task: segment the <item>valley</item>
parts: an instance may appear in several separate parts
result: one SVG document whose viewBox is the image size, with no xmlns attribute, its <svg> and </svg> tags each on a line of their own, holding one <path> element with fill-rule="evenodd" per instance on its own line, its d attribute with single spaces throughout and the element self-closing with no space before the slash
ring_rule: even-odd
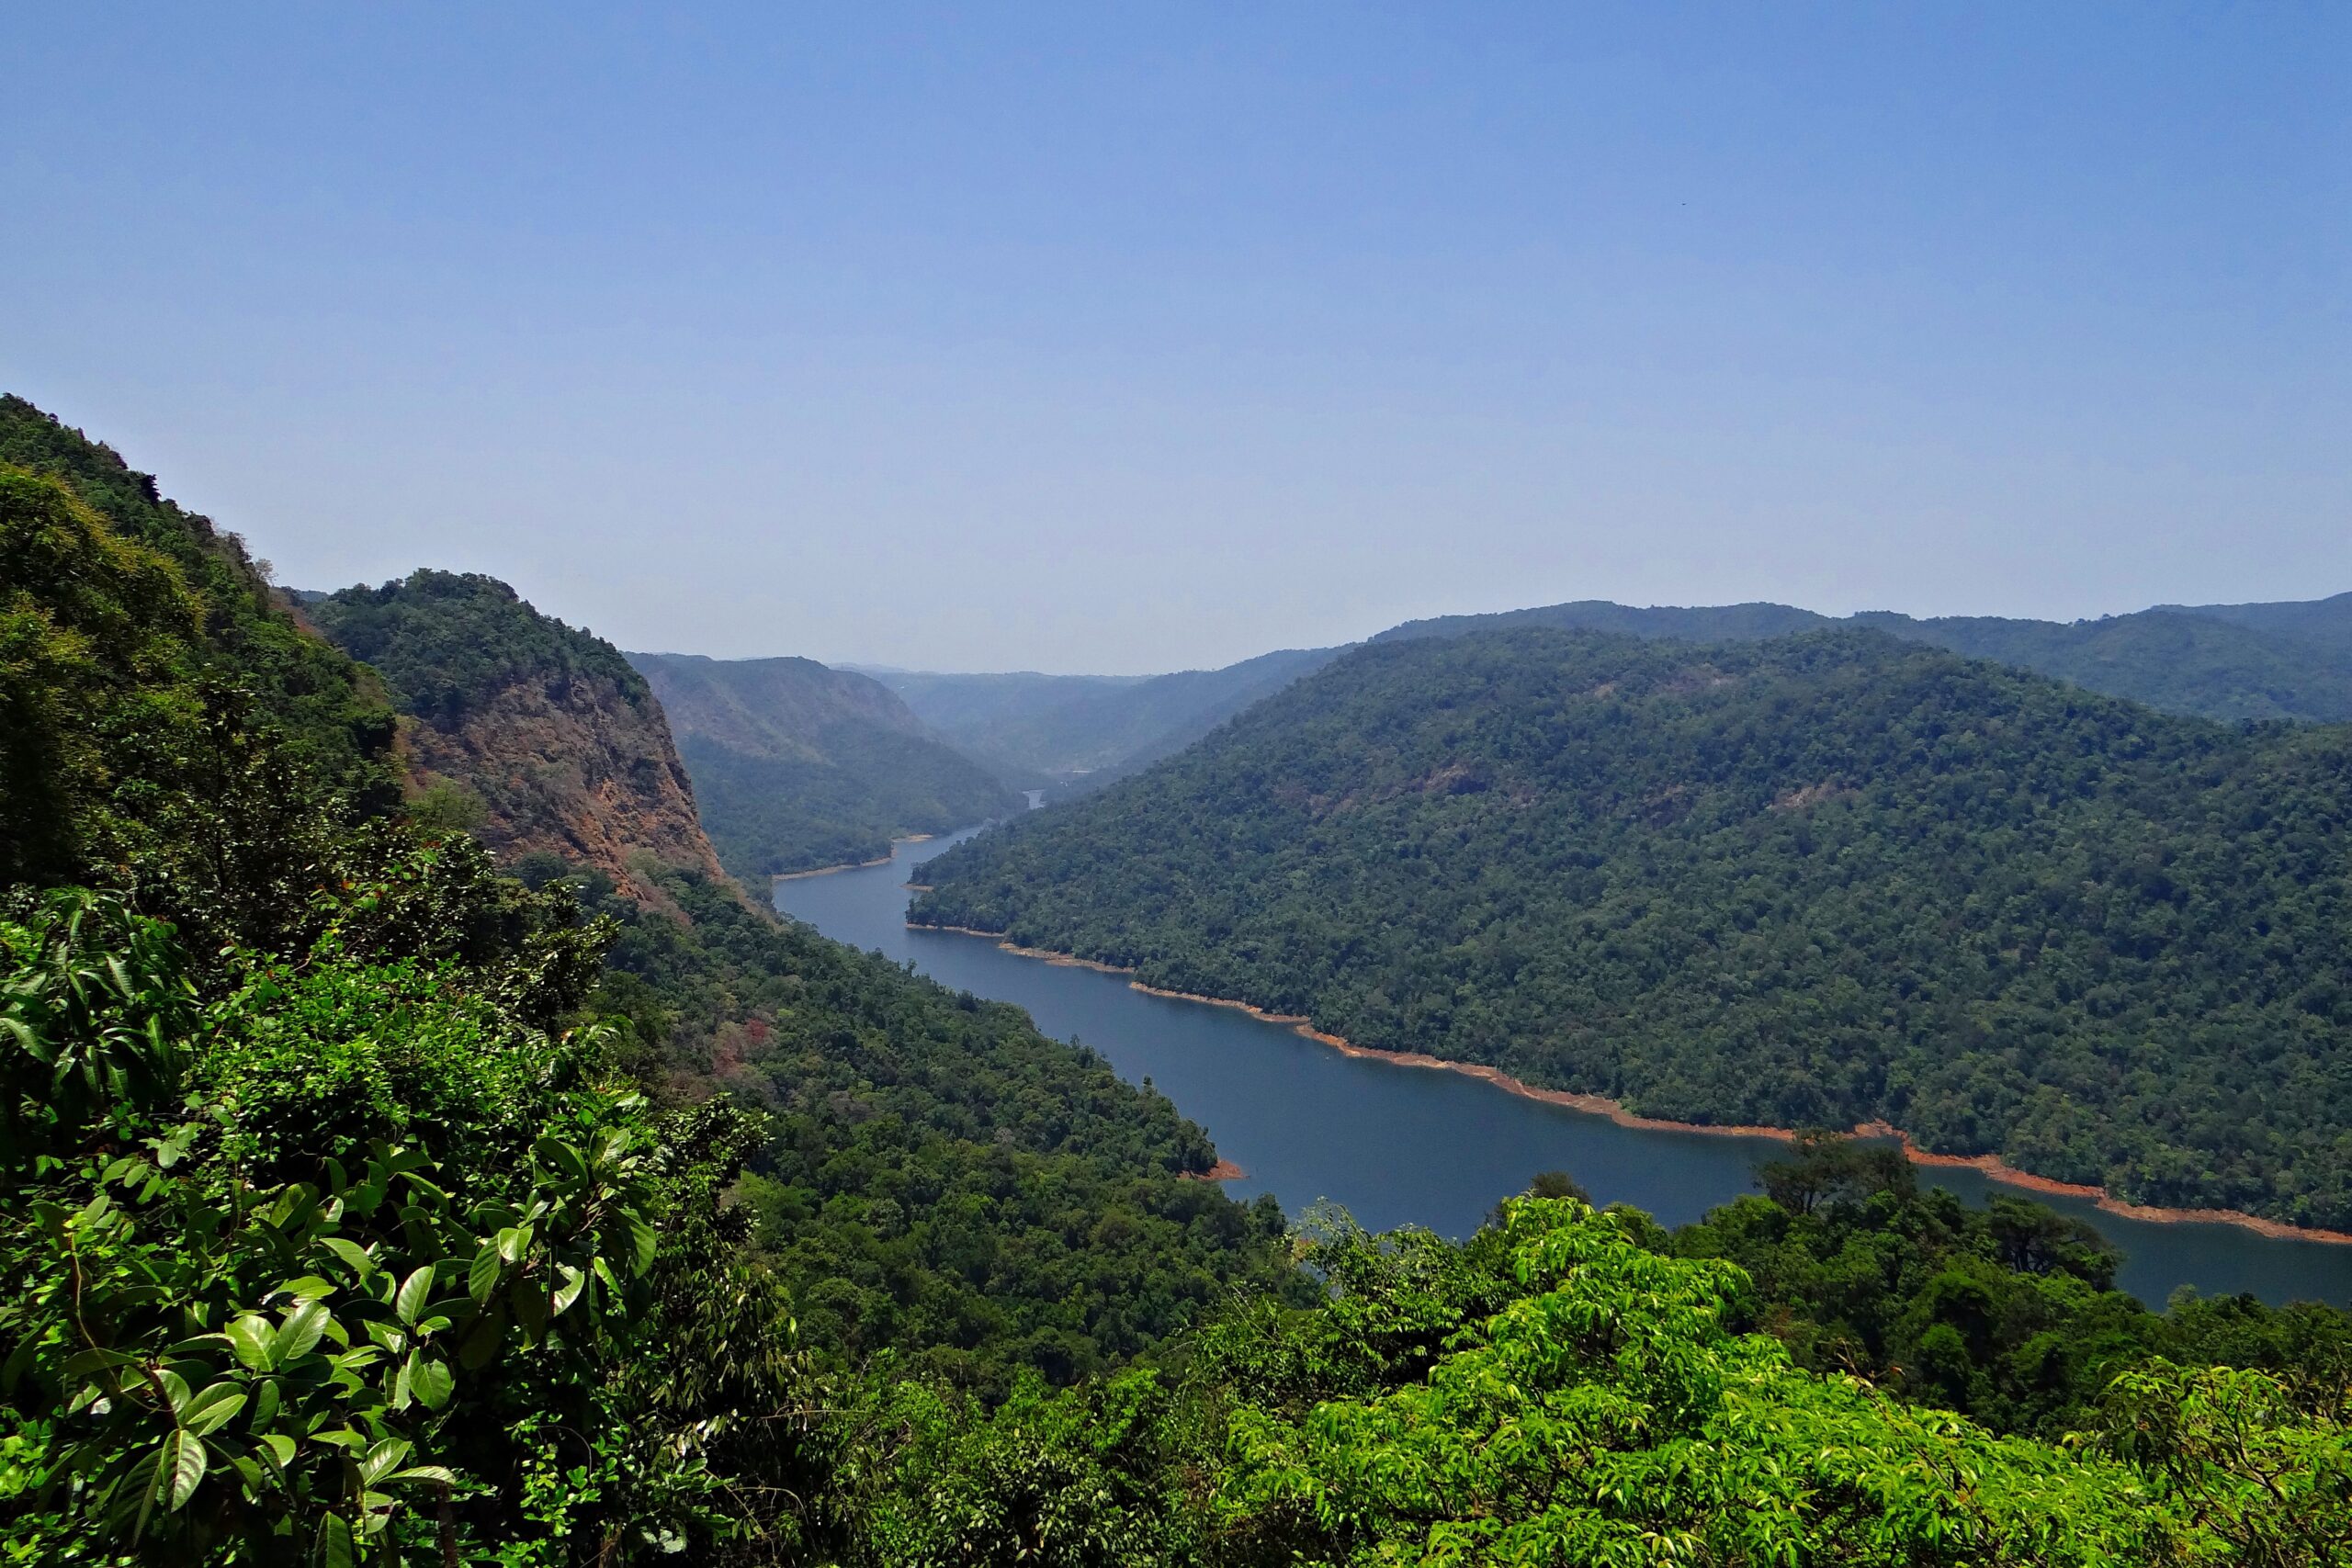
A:
<svg viewBox="0 0 2352 1568">
<path fill-rule="evenodd" d="M 898 844 L 889 863 L 778 886 L 776 907 L 833 939 L 907 963 L 940 983 L 1022 1007 L 1048 1033 L 1079 1040 L 1105 1055 L 1125 1077 L 1165 1092 L 1246 1174 L 1227 1185 L 1238 1197 L 1272 1191 L 1295 1214 L 1321 1199 L 1338 1202 L 1375 1230 L 1413 1224 L 1457 1237 L 1477 1229 L 1499 1200 L 1546 1169 L 1569 1171 L 1600 1201 L 1627 1202 L 1677 1225 L 1755 1190 L 1758 1166 L 1787 1152 L 1777 1138 L 1660 1125 L 1628 1125 L 1604 1113 L 1523 1097 L 1472 1076 L 1423 1070 L 1374 1052 L 1345 1053 L 1239 1010 L 1141 989 L 1124 975 L 1004 950 L 993 940 L 907 925 L 908 881 L 922 882 L 927 863 L 971 836 L 970 829 L 947 839 Z M 2252 1294 L 2267 1302 L 2352 1300 L 2352 1247 L 2188 1216 L 2172 1223 L 2104 1210 L 2086 1196 L 2035 1191 L 2038 1200 L 2099 1230 L 2123 1251 L 2118 1284 L 2157 1308 L 2181 1285 L 2209 1295 Z M 1920 1179 L 1978 1205 L 2005 1186 L 1973 1168 L 1923 1165 Z"/>
</svg>

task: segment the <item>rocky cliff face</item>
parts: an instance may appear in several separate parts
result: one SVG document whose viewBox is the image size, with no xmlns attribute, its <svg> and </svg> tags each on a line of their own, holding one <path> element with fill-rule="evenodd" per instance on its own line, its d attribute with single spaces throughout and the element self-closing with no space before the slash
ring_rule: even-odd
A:
<svg viewBox="0 0 2352 1568">
<path fill-rule="evenodd" d="M 424 810 L 443 812 L 475 833 L 504 860 L 546 851 L 636 885 L 629 860 L 639 854 L 720 874 L 662 706 L 643 680 L 610 644 L 537 612 L 504 584 L 482 576 L 419 571 L 403 581 L 346 590 L 304 604 L 302 613 L 333 640 L 381 673 L 403 710 L 402 742 Z"/>
</svg>

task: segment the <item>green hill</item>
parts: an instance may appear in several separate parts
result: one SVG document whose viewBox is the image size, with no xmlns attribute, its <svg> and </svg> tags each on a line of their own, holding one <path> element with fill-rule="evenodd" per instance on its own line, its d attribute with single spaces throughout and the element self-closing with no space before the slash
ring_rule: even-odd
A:
<svg viewBox="0 0 2352 1568">
<path fill-rule="evenodd" d="M 1801 1127 L 1888 1120 L 1941 1152 L 2001 1155 L 2026 1169 L 2157 1204 L 2241 1208 L 2314 1225 L 2352 1226 L 2352 1084 L 2339 1070 L 2352 1039 L 2352 729 L 2230 730 L 1861 631 L 1706 647 L 1539 630 L 1374 644 L 1259 706 L 1193 750 L 1092 799 L 991 832 L 933 861 L 912 918 L 1008 932 L 1014 941 L 1136 967 L 1152 985 L 1250 1000 L 1368 1045 L 1495 1064 L 1535 1084 L 1611 1096 L 1661 1118 Z"/>
<path fill-rule="evenodd" d="M 1049 786 L 1057 795 L 1084 793 L 1182 750 L 1241 710 L 1328 662 L 1340 649 L 1279 650 L 1217 670 L 1184 671 L 1146 678 L 955 675 L 882 671 L 874 677 L 899 693 L 926 724 L 1023 787 Z"/>
<path fill-rule="evenodd" d="M 1023 800 L 986 769 L 931 734 L 891 692 L 865 676 L 793 658 L 718 660 L 688 654 L 629 655 L 660 698 L 694 784 L 704 823 L 726 867 L 757 891 L 775 874 L 871 860 L 886 854 L 894 837 L 947 831 L 1022 809 Z"/>
<path fill-rule="evenodd" d="M 2352 592 L 2316 601 L 2257 603 L 2186 606 L 2158 606 L 2207 618 L 2222 620 L 2266 632 L 2315 643 L 2340 654 L 2352 653 Z"/>
<path fill-rule="evenodd" d="M 1990 659 L 2172 712 L 2229 721 L 2282 719 L 2329 722 L 2352 721 L 2352 594 L 2313 603 L 2190 607 L 2172 606 L 2074 623 L 1990 617 L 1916 618 L 1889 612 L 1866 612 L 1842 621 L 1771 603 L 1695 608 L 1637 608 L 1599 601 L 1410 622 L 1382 634 L 1374 641 L 1459 636 L 1479 631 L 1539 626 L 1704 642 L 1747 641 L 1839 625 L 1860 626 L 1972 657 Z"/>
</svg>

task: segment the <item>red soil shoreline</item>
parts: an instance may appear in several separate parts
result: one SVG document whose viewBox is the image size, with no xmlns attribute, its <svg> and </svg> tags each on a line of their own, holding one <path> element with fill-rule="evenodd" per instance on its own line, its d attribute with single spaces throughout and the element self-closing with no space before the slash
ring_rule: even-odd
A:
<svg viewBox="0 0 2352 1568">
<path fill-rule="evenodd" d="M 1449 1071 L 1482 1079 L 1514 1095 L 1608 1118 L 1620 1125 L 1634 1129 L 1794 1140 L 1795 1131 L 1780 1127 L 1689 1123 L 1640 1116 L 1606 1097 L 1536 1088 L 1490 1066 L 1449 1060 L 1418 1053 L 1391 1052 L 1359 1046 L 1336 1035 L 1316 1030 L 1305 1017 L 1273 1013 L 1246 1002 L 1156 987 L 1130 978 L 1132 988 L 1148 994 L 1241 1010 L 1263 1021 L 1289 1026 L 1297 1033 L 1352 1057 L 1377 1059 L 1397 1066 Z M 1856 1134 L 1894 1139 L 1914 1163 L 1925 1166 L 1975 1168 L 1993 1181 L 2035 1192 L 2087 1199 L 2100 1211 L 2136 1220 L 2160 1224 L 2230 1224 L 2272 1238 L 2352 1246 L 2352 1232 L 2298 1226 L 2237 1211 L 2177 1209 L 2135 1204 L 2115 1198 L 2101 1187 L 2064 1182 L 2018 1169 L 1996 1156 L 1958 1156 L 1923 1151 L 1902 1131 L 1881 1121 L 1856 1125 Z M 957 926 L 909 923 L 911 928 L 987 938 L 1007 952 L 1059 964 L 1133 976 L 1135 970 L 1046 950 L 1023 948 L 1006 941 L 1001 933 Z"/>
</svg>

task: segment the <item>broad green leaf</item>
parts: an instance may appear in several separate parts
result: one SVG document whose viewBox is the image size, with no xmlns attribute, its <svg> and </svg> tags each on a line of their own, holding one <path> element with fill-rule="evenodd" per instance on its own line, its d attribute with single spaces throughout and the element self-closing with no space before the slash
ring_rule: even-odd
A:
<svg viewBox="0 0 2352 1568">
<path fill-rule="evenodd" d="M 541 1162 L 564 1180 L 578 1182 L 586 1180 L 589 1174 L 585 1162 L 574 1148 L 559 1139 L 552 1137 L 540 1137 L 534 1145 L 534 1151 Z"/>
<path fill-rule="evenodd" d="M 298 1447 L 291 1438 L 282 1434 L 269 1433 L 262 1436 L 258 1440 L 280 1470 L 292 1464 Z"/>
<path fill-rule="evenodd" d="M 318 1562 L 321 1568 L 354 1568 L 355 1557 L 352 1533 L 348 1522 L 340 1516 L 330 1514 L 322 1520 L 318 1540 Z"/>
<path fill-rule="evenodd" d="M 352 1269 L 360 1278 L 365 1279 L 373 1273 L 376 1268 L 375 1261 L 364 1248 L 344 1237 L 330 1236 L 321 1238 L 322 1244 Z"/>
<path fill-rule="evenodd" d="M 402 1324 L 414 1325 L 428 1299 L 434 1282 L 435 1269 L 429 1265 L 412 1271 L 401 1283 L 394 1302 L 394 1313 Z"/>
<path fill-rule="evenodd" d="M 492 1244 L 484 1244 L 476 1254 L 469 1266 L 468 1276 L 469 1293 L 478 1304 L 485 1303 L 497 1285 L 503 1267 L 498 1248 Z"/>
<path fill-rule="evenodd" d="M 185 1411 L 190 1397 L 190 1390 L 186 1379 L 169 1368 L 156 1370 L 154 1379 L 163 1388 L 170 1408 L 175 1416 Z"/>
<path fill-rule="evenodd" d="M 157 1456 L 152 1502 L 168 1513 L 176 1512 L 187 1506 L 207 1472 L 208 1457 L 202 1442 L 191 1432 L 176 1429 L 166 1438 Z"/>
<path fill-rule="evenodd" d="M 231 1323 L 224 1332 L 237 1359 L 249 1368 L 257 1371 L 269 1370 L 272 1365 L 270 1352 L 274 1338 L 273 1330 L 266 1319 L 255 1314 L 246 1314 Z"/>
<path fill-rule="evenodd" d="M 372 1446 L 359 1461 L 358 1469 L 364 1485 L 372 1486 L 399 1467 L 412 1450 L 412 1445 L 404 1439 L 386 1438 Z"/>
<path fill-rule="evenodd" d="M 332 1315 L 322 1302 L 312 1299 L 305 1301 L 288 1315 L 276 1331 L 270 1351 L 270 1358 L 275 1366 L 283 1367 L 311 1352 L 325 1333 Z"/>
<path fill-rule="evenodd" d="M 190 1398 L 181 1411 L 181 1422 L 189 1430 L 200 1435 L 211 1432 L 235 1416 L 248 1402 L 248 1395 L 235 1383 L 220 1382 L 210 1385 Z"/>
<path fill-rule="evenodd" d="M 106 1348 L 95 1348 L 75 1354 L 65 1361 L 63 1371 L 68 1376 L 80 1377 L 99 1370 L 133 1364 L 137 1358 L 122 1351 Z"/>
<path fill-rule="evenodd" d="M 446 1362 L 429 1359 L 420 1360 L 410 1374 L 409 1390 L 428 1410 L 438 1411 L 447 1404 L 454 1389 L 454 1373 Z"/>
<path fill-rule="evenodd" d="M 652 1226 L 633 1212 L 624 1212 L 633 1250 L 632 1273 L 642 1275 L 650 1269 L 654 1260 L 658 1238 Z"/>
<path fill-rule="evenodd" d="M 527 1251 L 533 1239 L 533 1227 L 526 1224 L 504 1229 L 498 1234 L 496 1246 L 499 1258 L 507 1264 L 518 1263 Z"/>
</svg>

